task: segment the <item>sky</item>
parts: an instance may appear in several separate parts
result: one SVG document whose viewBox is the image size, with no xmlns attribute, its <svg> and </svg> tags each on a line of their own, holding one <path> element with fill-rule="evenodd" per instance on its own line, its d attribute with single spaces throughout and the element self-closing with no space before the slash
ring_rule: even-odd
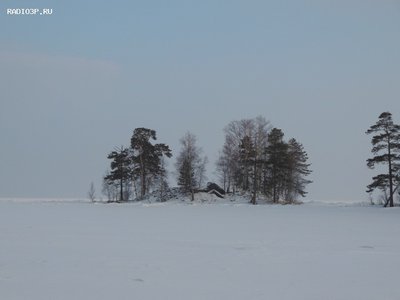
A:
<svg viewBox="0 0 400 300">
<path fill-rule="evenodd" d="M 366 160 L 370 155 L 370 137 L 364 134 L 383 111 L 391 111 L 395 122 L 400 123 L 400 2 L 387 0 L 222 1 L 215 0 L 191 1 L 75 1 L 3 0 L 0 6 L 0 197 L 85 197 L 93 181 L 100 195 L 102 177 L 110 166 L 106 155 L 117 146 L 129 146 L 132 131 L 139 126 L 157 130 L 157 142 L 168 143 L 176 155 L 179 150 L 179 140 L 188 130 L 197 136 L 198 144 L 210 161 L 207 167 L 209 180 L 215 180 L 215 159 L 224 142 L 223 128 L 231 121 L 263 115 L 273 126 L 283 130 L 286 140 L 293 137 L 303 144 L 310 158 L 313 182 L 308 188 L 307 200 L 324 201 L 362 201 L 369 198 L 365 191 L 375 172 L 366 168 Z M 7 15 L 7 8 L 52 8 L 52 15 Z M 174 165 L 173 157 L 169 162 L 170 170 Z"/>
</svg>

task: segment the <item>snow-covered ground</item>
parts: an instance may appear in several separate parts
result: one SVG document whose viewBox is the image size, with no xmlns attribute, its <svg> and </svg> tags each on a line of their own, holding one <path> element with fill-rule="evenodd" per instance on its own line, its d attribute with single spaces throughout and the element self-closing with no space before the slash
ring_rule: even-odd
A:
<svg viewBox="0 0 400 300">
<path fill-rule="evenodd" d="M 244 203 L 201 203 L 189 204 L 178 201 L 167 203 L 94 204 L 76 201 L 58 202 L 0 201 L 0 299 L 97 299 L 302 299 L 307 300 L 336 299 L 385 299 L 400 299 L 400 208 L 386 209 L 379 207 L 308 204 L 291 206 L 267 205 L 252 206 Z"/>
</svg>

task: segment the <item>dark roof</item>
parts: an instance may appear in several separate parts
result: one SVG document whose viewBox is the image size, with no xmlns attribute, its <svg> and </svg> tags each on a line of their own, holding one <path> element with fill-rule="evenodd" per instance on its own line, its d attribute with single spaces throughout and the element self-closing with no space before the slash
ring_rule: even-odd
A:
<svg viewBox="0 0 400 300">
<path fill-rule="evenodd" d="M 212 182 L 208 182 L 207 185 L 206 191 L 209 192 L 213 190 L 217 191 L 220 195 L 225 195 L 225 192 L 223 188 L 222 188 L 217 184 Z"/>
</svg>

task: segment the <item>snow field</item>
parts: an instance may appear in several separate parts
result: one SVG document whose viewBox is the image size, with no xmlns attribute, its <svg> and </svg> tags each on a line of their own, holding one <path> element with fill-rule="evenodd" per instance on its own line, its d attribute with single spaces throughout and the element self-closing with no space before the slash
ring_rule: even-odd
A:
<svg viewBox="0 0 400 300">
<path fill-rule="evenodd" d="M 350 207 L 307 204 L 294 206 L 231 204 L 187 204 L 178 202 L 159 204 L 119 204 L 6 202 L 0 200 L 0 299 L 247 299 L 372 299 L 400 299 L 400 287 L 398 283 L 400 272 L 400 208 L 384 209 L 380 207 Z"/>
</svg>

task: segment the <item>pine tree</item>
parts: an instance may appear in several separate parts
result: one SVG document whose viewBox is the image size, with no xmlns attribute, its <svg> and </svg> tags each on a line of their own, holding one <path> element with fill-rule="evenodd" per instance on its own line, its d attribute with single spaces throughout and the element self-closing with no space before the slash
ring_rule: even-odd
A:
<svg viewBox="0 0 400 300">
<path fill-rule="evenodd" d="M 167 157 L 171 157 L 172 153 L 168 145 L 164 144 L 152 144 L 150 140 L 156 140 L 156 132 L 157 131 L 145 128 L 136 128 L 131 139 L 131 145 L 132 151 L 131 158 L 133 166 L 133 177 L 138 180 L 139 178 L 141 195 L 143 197 L 148 191 L 151 180 L 162 172 L 161 161 L 161 157 L 165 156 Z"/>
<path fill-rule="evenodd" d="M 107 185 L 114 185 L 116 181 L 119 183 L 120 193 L 120 201 L 129 200 L 124 198 L 124 191 L 123 187 L 126 180 L 130 179 L 131 172 L 130 165 L 129 153 L 128 149 L 121 146 L 121 147 L 110 153 L 107 158 L 112 159 L 111 164 L 111 172 L 104 177 L 104 181 L 105 181 Z"/>
<path fill-rule="evenodd" d="M 163 202 L 167 201 L 167 196 L 169 188 L 168 179 L 167 181 L 168 176 L 168 172 L 166 166 L 165 158 L 163 157 L 162 156 L 160 163 L 160 171 L 158 175 L 156 177 L 156 184 L 158 189 L 159 195 L 159 202 Z"/>
<path fill-rule="evenodd" d="M 179 168 L 178 186 L 180 186 L 185 193 L 193 193 L 193 189 L 197 184 L 194 174 L 194 169 L 189 159 L 185 157 L 182 162 Z"/>
<path fill-rule="evenodd" d="M 304 198 L 307 193 L 305 190 L 305 186 L 313 182 L 310 180 L 306 179 L 306 176 L 310 175 L 312 171 L 309 168 L 311 164 L 308 163 L 308 156 L 303 147 L 303 145 L 298 142 L 293 138 L 288 141 L 288 172 L 286 180 L 286 201 L 292 202 L 296 200 L 297 194 Z"/>
<path fill-rule="evenodd" d="M 387 173 L 377 175 L 373 177 L 373 182 L 367 186 L 367 192 L 371 192 L 376 189 L 379 189 L 385 192 L 389 188 L 389 196 L 385 203 L 385 207 L 389 204 L 390 208 L 394 206 L 394 194 L 400 182 L 400 125 L 394 124 L 392 118 L 392 114 L 389 112 L 384 112 L 379 116 L 379 120 L 366 131 L 366 134 L 374 134 L 371 141 L 373 146 L 371 151 L 374 156 L 367 160 L 367 166 L 372 169 L 378 164 L 382 164 L 387 165 L 388 169 Z"/>
<path fill-rule="evenodd" d="M 264 185 L 266 189 L 265 191 L 267 195 L 271 197 L 273 202 L 277 203 L 282 195 L 285 187 L 285 181 L 288 168 L 288 144 L 284 142 L 283 137 L 284 135 L 281 129 L 273 128 L 268 136 L 268 145 L 266 148 L 267 159 L 266 163 L 267 173 L 268 174 L 264 180 L 266 181 Z"/>
<path fill-rule="evenodd" d="M 118 200 L 119 190 L 120 186 L 118 182 L 111 180 L 113 181 L 111 181 L 107 179 L 110 174 L 110 171 L 107 171 L 105 175 L 103 176 L 102 187 L 102 194 L 106 196 L 109 202 L 117 201 Z"/>
</svg>

